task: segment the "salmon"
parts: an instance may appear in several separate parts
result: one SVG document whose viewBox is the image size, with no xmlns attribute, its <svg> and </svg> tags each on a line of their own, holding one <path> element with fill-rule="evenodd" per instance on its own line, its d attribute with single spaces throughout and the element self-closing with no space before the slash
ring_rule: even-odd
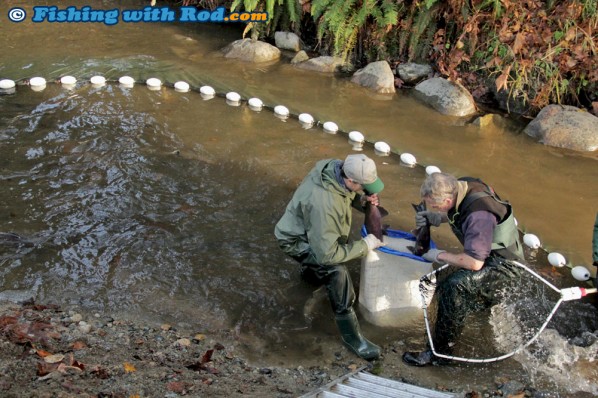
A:
<svg viewBox="0 0 598 398">
<path fill-rule="evenodd" d="M 385 233 L 386 228 L 382 224 L 382 218 L 388 215 L 388 211 L 387 211 L 382 207 L 373 205 L 367 200 L 365 207 L 365 219 L 364 223 L 368 234 L 372 234 L 382 241 Z"/>
<path fill-rule="evenodd" d="M 408 248 L 414 255 L 420 256 L 425 253 L 430 249 L 430 243 L 431 239 L 430 230 L 430 223 L 431 222 L 427 221 L 426 225 L 422 227 L 416 229 L 412 232 L 416 237 L 415 246 L 408 246 Z M 419 205 L 412 204 L 412 205 L 416 212 L 425 211 L 426 209 L 425 202 L 422 201 Z"/>
</svg>

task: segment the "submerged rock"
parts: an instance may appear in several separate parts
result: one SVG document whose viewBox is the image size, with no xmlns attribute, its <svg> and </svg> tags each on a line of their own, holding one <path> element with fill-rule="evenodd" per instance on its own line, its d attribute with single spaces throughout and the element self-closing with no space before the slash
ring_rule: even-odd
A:
<svg viewBox="0 0 598 398">
<path fill-rule="evenodd" d="M 311 70 L 324 73 L 333 73 L 338 71 L 344 66 L 344 62 L 342 58 L 329 56 L 321 56 L 319 57 L 313 58 L 295 65 L 298 68 L 302 69 Z"/>
<path fill-rule="evenodd" d="M 533 119 L 523 131 L 528 135 L 539 140 L 543 144 L 555 147 L 565 148 L 580 151 L 594 151 L 598 150 L 598 118 L 583 110 L 572 106 L 548 105 L 541 110 L 534 120 Z"/>
<path fill-rule="evenodd" d="M 298 64 L 305 61 L 309 60 L 309 57 L 307 53 L 303 50 L 300 50 L 290 62 L 292 63 L 290 64 Z"/>
<path fill-rule="evenodd" d="M 250 62 L 266 62 L 278 60 L 280 57 L 281 53 L 279 49 L 272 45 L 261 41 L 254 41 L 248 38 L 235 41 L 221 50 L 226 58 L 232 58 Z"/>
</svg>

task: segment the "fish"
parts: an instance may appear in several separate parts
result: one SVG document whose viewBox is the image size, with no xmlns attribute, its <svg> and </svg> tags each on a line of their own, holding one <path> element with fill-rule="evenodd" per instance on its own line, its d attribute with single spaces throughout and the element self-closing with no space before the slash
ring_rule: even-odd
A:
<svg viewBox="0 0 598 398">
<path fill-rule="evenodd" d="M 418 228 L 411 232 L 416 236 L 415 246 L 406 246 L 414 255 L 420 256 L 430 250 L 430 245 L 431 240 L 430 229 L 430 223 L 427 219 L 426 225 Z M 420 204 L 412 204 L 412 205 L 416 212 L 425 211 L 426 209 L 425 202 L 422 201 Z"/>
<path fill-rule="evenodd" d="M 364 223 L 368 234 L 372 234 L 378 238 L 381 242 L 383 239 L 383 235 L 386 234 L 386 229 L 387 227 L 382 224 L 382 218 L 389 214 L 387 210 L 380 206 L 373 205 L 370 201 L 366 201 L 365 210 L 365 219 Z"/>
</svg>

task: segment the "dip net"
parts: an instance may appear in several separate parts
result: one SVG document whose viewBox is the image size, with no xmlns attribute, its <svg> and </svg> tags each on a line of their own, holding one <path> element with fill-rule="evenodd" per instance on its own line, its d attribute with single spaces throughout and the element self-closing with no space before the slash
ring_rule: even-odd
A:
<svg viewBox="0 0 598 398">
<path fill-rule="evenodd" d="M 453 273 L 459 272 L 459 268 L 445 265 L 422 277 L 419 285 L 428 341 L 435 355 L 441 358 L 466 362 L 492 362 L 508 358 L 534 342 L 546 327 L 562 302 L 578 299 L 590 293 L 595 293 L 596 289 L 587 289 L 575 287 L 560 290 L 527 266 L 515 261 L 509 261 L 510 266 L 515 267 L 516 271 L 505 284 L 501 285 L 491 297 L 469 291 L 467 286 L 460 286 L 457 296 L 465 299 L 456 304 L 445 298 L 447 295 L 436 293 L 451 285 L 446 281 Z M 447 321 L 438 322 L 439 308 L 451 314 L 448 328 Z M 452 336 L 443 342 L 444 346 L 440 347 L 442 339 L 434 338 L 435 334 L 446 337 Z M 449 330 L 458 331 L 451 335 Z"/>
</svg>

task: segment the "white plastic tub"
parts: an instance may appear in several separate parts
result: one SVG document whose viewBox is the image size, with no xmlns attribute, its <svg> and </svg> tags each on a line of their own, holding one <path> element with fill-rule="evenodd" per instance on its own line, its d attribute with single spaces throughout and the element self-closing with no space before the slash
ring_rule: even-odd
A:
<svg viewBox="0 0 598 398">
<path fill-rule="evenodd" d="M 390 231 L 390 236 L 384 236 L 385 248 L 371 251 L 362 259 L 360 284 L 359 303 L 361 313 L 367 321 L 378 326 L 393 327 L 402 326 L 415 319 L 423 318 L 422 304 L 419 289 L 419 281 L 422 276 L 433 271 L 432 263 L 413 255 L 407 247 L 415 244 L 413 235 L 400 231 L 395 234 Z M 409 237 L 397 237 L 397 236 L 405 235 Z M 406 255 L 398 255 L 402 252 Z"/>
</svg>

